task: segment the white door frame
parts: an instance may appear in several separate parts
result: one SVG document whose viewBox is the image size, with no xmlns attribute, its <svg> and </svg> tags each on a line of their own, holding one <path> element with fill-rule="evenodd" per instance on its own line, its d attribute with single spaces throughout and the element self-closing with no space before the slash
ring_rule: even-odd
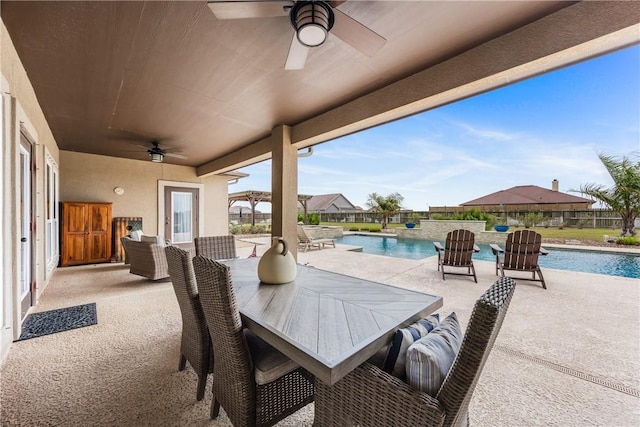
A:
<svg viewBox="0 0 640 427">
<path fill-rule="evenodd" d="M 22 203 L 18 203 L 20 225 L 20 229 L 17 236 L 20 238 L 19 253 L 20 261 L 18 292 L 18 298 L 20 302 L 20 319 L 24 318 L 35 297 L 32 293 L 32 287 L 33 273 L 32 269 L 33 261 L 33 205 L 32 201 L 33 197 L 32 167 L 33 157 L 33 145 L 29 140 L 27 136 L 20 132 L 19 157 L 18 173 L 19 191 L 19 199 Z M 29 294 L 29 300 L 26 307 L 23 300 Z"/>
</svg>

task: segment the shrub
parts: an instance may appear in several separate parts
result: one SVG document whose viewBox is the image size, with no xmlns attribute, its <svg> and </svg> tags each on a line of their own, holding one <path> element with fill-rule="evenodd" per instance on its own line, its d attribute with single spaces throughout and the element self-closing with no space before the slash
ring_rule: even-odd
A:
<svg viewBox="0 0 640 427">
<path fill-rule="evenodd" d="M 624 237 L 621 237 L 616 240 L 616 244 L 623 245 L 633 246 L 637 246 L 640 245 L 640 242 L 636 236 L 628 236 Z"/>
<path fill-rule="evenodd" d="M 381 228 L 379 227 L 371 227 L 369 231 L 372 232 L 381 232 Z"/>
<path fill-rule="evenodd" d="M 368 232 L 370 230 L 369 227 L 360 227 L 360 231 L 366 231 Z"/>
<path fill-rule="evenodd" d="M 420 214 L 416 212 L 412 212 L 409 216 L 409 223 L 413 223 L 418 224 L 420 221 Z"/>
<path fill-rule="evenodd" d="M 316 213 L 308 213 L 307 216 L 307 222 L 304 224 L 311 225 L 319 225 L 320 223 L 320 219 L 318 214 Z M 298 213 L 297 219 L 299 224 L 301 222 L 305 223 L 304 222 L 304 216 L 302 213 Z"/>
<path fill-rule="evenodd" d="M 591 217 L 585 217 L 587 218 L 583 218 L 577 221 L 576 226 L 578 229 L 582 229 L 593 220 L 592 219 Z"/>
<path fill-rule="evenodd" d="M 253 226 L 250 224 L 243 224 L 241 225 L 230 225 L 229 230 L 230 234 L 234 235 L 241 234 L 265 234 L 269 233 L 270 229 L 269 225 L 260 224 Z"/>
<path fill-rule="evenodd" d="M 434 220 L 449 220 L 453 219 L 452 217 L 448 217 L 444 215 L 440 214 L 433 214 L 429 217 Z"/>
<path fill-rule="evenodd" d="M 356 226 L 351 226 L 349 229 L 349 231 L 356 232 L 354 231 L 359 231 L 359 228 Z"/>
<path fill-rule="evenodd" d="M 320 219 L 318 214 L 316 213 L 309 213 L 307 217 L 308 219 L 308 224 L 313 225 L 319 225 L 320 223 Z"/>
<path fill-rule="evenodd" d="M 529 228 L 534 226 L 538 223 L 542 221 L 543 217 L 543 216 L 537 213 L 529 213 L 524 216 L 523 223 L 525 228 Z"/>
</svg>

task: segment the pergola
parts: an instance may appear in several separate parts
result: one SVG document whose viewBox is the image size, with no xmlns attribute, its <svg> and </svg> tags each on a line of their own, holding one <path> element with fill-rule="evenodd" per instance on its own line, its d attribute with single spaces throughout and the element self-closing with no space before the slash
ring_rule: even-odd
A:
<svg viewBox="0 0 640 427">
<path fill-rule="evenodd" d="M 240 192 L 230 193 L 228 197 L 228 204 L 229 208 L 237 201 L 246 201 L 250 203 L 251 211 L 251 222 L 252 226 L 255 225 L 255 208 L 258 203 L 263 202 L 272 202 L 272 196 L 271 192 L 249 190 Z M 314 196 L 298 194 L 298 202 L 302 205 L 304 212 L 304 220 L 307 221 L 307 201 Z"/>
</svg>

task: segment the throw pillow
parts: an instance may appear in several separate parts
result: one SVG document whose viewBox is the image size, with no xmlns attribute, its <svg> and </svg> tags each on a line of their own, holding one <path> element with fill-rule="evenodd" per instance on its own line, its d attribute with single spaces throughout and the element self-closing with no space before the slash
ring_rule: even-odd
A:
<svg viewBox="0 0 640 427">
<path fill-rule="evenodd" d="M 453 312 L 436 327 L 433 331 L 410 346 L 407 352 L 406 371 L 407 381 L 409 385 L 434 397 L 438 392 L 456 358 L 462 342 L 463 335 L 455 312 Z"/>
<path fill-rule="evenodd" d="M 406 353 L 410 345 L 420 338 L 425 336 L 437 326 L 439 322 L 439 314 L 435 314 L 426 317 L 405 328 L 402 328 L 397 331 L 390 346 L 382 368 L 384 371 L 404 380 L 406 376 L 405 362 L 406 360 Z"/>
<path fill-rule="evenodd" d="M 141 239 L 142 235 L 143 235 L 141 230 L 135 230 L 130 233 L 130 235 L 131 239 L 137 241 L 141 241 Z"/>
</svg>

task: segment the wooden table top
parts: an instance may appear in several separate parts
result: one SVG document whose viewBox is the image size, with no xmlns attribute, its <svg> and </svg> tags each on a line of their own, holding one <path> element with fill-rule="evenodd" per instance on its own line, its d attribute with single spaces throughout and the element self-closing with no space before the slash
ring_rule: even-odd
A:
<svg viewBox="0 0 640 427">
<path fill-rule="evenodd" d="M 309 371 L 326 384 L 332 385 L 356 367 L 368 359 L 392 339 L 396 329 L 412 323 L 419 318 L 429 315 L 442 306 L 442 297 L 431 295 L 305 266 L 299 264 L 297 276 L 293 282 L 281 285 L 262 284 L 257 277 L 258 257 L 224 261 L 230 268 L 239 309 L 244 323 L 250 330 Z"/>
</svg>

